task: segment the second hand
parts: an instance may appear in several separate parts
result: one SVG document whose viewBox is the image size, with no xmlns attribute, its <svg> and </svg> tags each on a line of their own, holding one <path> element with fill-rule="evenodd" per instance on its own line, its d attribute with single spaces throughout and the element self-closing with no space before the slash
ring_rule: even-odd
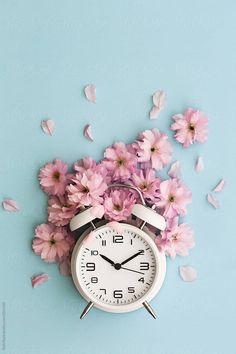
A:
<svg viewBox="0 0 236 354">
<path fill-rule="evenodd" d="M 144 275 L 144 274 L 145 273 L 141 272 L 131 269 L 121 266 L 120 270 L 121 269 L 122 269 L 130 271 Z"/>
</svg>

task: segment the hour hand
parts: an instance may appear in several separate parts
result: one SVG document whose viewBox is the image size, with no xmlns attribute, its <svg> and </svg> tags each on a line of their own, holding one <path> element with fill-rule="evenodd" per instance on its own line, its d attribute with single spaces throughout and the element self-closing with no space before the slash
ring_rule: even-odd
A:
<svg viewBox="0 0 236 354">
<path fill-rule="evenodd" d="M 116 264 L 110 259 L 104 255 L 100 254 L 101 257 L 108 262 L 113 266 Z"/>
</svg>

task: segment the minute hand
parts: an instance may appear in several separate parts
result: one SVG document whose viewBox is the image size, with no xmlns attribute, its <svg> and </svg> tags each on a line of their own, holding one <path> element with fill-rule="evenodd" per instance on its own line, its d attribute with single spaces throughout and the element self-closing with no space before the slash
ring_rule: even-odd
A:
<svg viewBox="0 0 236 354">
<path fill-rule="evenodd" d="M 139 252 L 130 257 L 122 262 L 121 265 L 123 265 L 127 263 L 128 262 L 142 253 L 144 251 L 139 251 Z"/>
</svg>

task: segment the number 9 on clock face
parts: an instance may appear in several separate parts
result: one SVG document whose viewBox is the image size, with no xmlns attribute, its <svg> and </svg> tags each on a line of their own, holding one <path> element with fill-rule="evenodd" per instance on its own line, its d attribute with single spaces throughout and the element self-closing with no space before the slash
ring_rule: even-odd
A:
<svg viewBox="0 0 236 354">
<path fill-rule="evenodd" d="M 152 238 L 144 231 L 132 225 L 126 224 L 122 224 L 123 228 L 123 232 L 119 234 L 116 231 L 105 225 L 93 231 L 92 239 L 88 242 L 86 240 L 87 234 L 81 236 L 74 249 L 71 263 L 72 275 L 75 285 L 83 297 L 88 301 L 92 301 L 96 307 L 102 310 L 112 312 L 127 312 L 135 310 L 143 306 L 143 301 L 150 301 L 158 292 L 164 280 L 166 269 L 166 262 L 164 254 L 159 252 Z"/>
</svg>

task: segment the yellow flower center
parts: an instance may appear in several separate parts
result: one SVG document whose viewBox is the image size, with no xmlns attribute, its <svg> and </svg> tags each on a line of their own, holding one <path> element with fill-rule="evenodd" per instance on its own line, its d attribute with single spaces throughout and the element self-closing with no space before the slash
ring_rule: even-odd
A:
<svg viewBox="0 0 236 354">
<path fill-rule="evenodd" d="M 172 240 L 176 241 L 178 238 L 178 234 L 174 234 L 173 236 L 172 234 Z"/>
<path fill-rule="evenodd" d="M 152 154 L 153 153 L 158 151 L 158 149 L 154 146 L 152 146 L 150 150 Z"/>
<path fill-rule="evenodd" d="M 188 128 L 190 132 L 194 132 L 195 131 L 195 127 L 191 122 L 188 127 Z"/>
<path fill-rule="evenodd" d="M 169 200 L 170 203 L 173 203 L 175 201 L 175 197 L 176 196 L 170 195 L 168 200 Z"/>
<path fill-rule="evenodd" d="M 117 163 L 118 166 L 121 167 L 119 166 L 124 166 L 125 164 L 125 160 L 122 158 L 118 158 Z"/>
<path fill-rule="evenodd" d="M 55 181 L 59 181 L 60 179 L 60 173 L 61 172 L 58 171 L 54 172 L 53 177 L 53 178 Z"/>
<path fill-rule="evenodd" d="M 121 205 L 115 204 L 114 205 L 114 209 L 117 211 L 121 211 L 122 209 Z"/>
</svg>

